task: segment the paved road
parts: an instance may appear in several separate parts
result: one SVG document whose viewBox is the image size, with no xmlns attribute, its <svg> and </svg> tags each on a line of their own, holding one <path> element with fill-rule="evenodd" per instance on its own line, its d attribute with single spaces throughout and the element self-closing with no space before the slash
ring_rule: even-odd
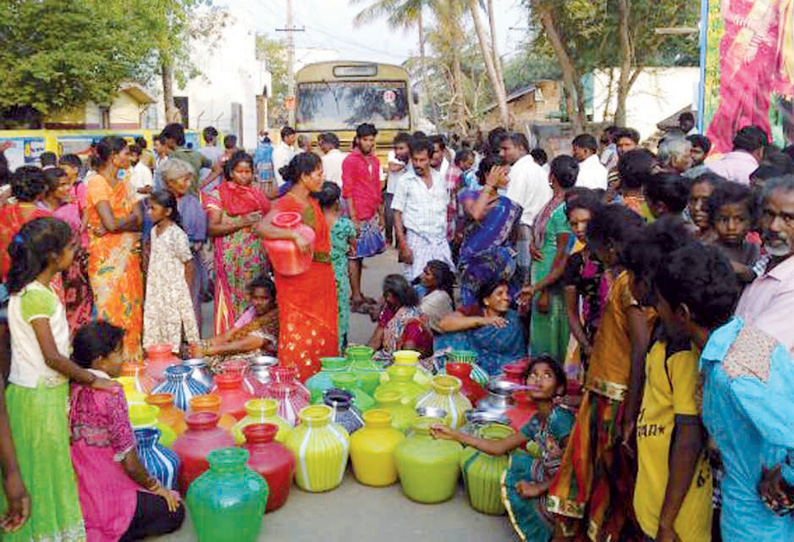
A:
<svg viewBox="0 0 794 542">
<path fill-rule="evenodd" d="M 371 541 L 386 542 L 436 542 L 443 541 L 470 542 L 510 541 L 516 539 L 506 516 L 495 517 L 479 514 L 470 507 L 461 487 L 453 499 L 445 503 L 434 505 L 425 505 L 412 502 L 404 496 L 398 484 L 385 488 L 372 488 L 360 485 L 349 471 L 341 486 L 332 492 L 320 494 L 305 493 L 293 485 L 288 502 L 282 509 L 266 516 L 259 540 L 270 542 L 338 541 L 357 542 Z M 395 252 L 391 251 L 366 262 L 367 267 L 364 272 L 364 295 L 379 298 L 382 279 L 389 273 L 399 272 Z M 353 315 L 351 325 L 351 342 L 366 343 L 375 327 L 369 318 L 362 315 Z M 156 539 L 161 542 L 179 542 L 196 540 L 195 532 L 189 518 L 180 532 L 173 535 Z"/>
</svg>

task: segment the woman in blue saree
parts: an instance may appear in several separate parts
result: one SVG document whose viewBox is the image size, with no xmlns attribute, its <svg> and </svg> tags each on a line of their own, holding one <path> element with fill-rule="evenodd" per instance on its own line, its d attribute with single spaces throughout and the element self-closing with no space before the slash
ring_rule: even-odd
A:
<svg viewBox="0 0 794 542">
<path fill-rule="evenodd" d="M 510 297 L 508 291 L 508 284 L 504 281 L 495 281 L 483 285 L 477 292 L 477 304 L 465 306 L 447 315 L 439 321 L 438 326 L 444 333 L 435 337 L 434 348 L 437 354 L 440 350 L 472 351 L 477 353 L 478 363 L 490 376 L 498 375 L 504 365 L 526 357 L 526 339 L 524 329 L 516 312 L 510 308 Z"/>
<path fill-rule="evenodd" d="M 496 281 L 505 281 L 508 285 L 508 292 L 511 298 L 519 291 L 521 285 L 516 265 L 515 234 L 523 208 L 506 197 L 497 194 L 497 190 L 507 186 L 507 169 L 496 165 L 493 160 L 486 158 L 481 163 L 478 174 L 483 189 L 479 191 L 465 190 L 460 194 L 460 200 L 466 216 L 462 243 L 459 256 L 458 268 L 460 280 L 462 305 L 475 305 L 478 289 L 485 284 Z"/>
</svg>

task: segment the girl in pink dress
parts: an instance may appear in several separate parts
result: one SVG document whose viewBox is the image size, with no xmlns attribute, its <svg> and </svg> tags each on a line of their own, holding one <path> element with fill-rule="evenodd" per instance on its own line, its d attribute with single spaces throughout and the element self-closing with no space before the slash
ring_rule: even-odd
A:
<svg viewBox="0 0 794 542">
<path fill-rule="evenodd" d="M 177 493 L 166 488 L 142 466 L 138 458 L 122 387 L 109 391 L 100 391 L 75 382 L 72 386 L 70 405 L 71 457 L 76 475 L 88 542 L 132 541 L 173 532 L 180 528 L 184 520 L 185 511 Z M 117 377 L 121 372 L 123 330 L 108 323 L 91 323 L 78 330 L 73 342 L 73 356 L 75 363 L 102 378 Z"/>
</svg>

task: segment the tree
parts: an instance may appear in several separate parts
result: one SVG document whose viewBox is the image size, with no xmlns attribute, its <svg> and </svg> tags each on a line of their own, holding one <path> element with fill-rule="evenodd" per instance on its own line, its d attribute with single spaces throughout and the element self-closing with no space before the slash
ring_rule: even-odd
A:
<svg viewBox="0 0 794 542">
<path fill-rule="evenodd" d="M 489 0 L 487 10 L 489 21 L 489 30 L 486 29 L 481 17 L 479 0 L 468 0 L 468 8 L 472 16 L 483 58 L 500 114 L 501 121 L 503 126 L 508 126 L 510 122 L 504 78 L 502 72 L 501 61 L 496 47 L 495 28 L 495 21 L 492 2 Z"/>
<path fill-rule="evenodd" d="M 265 60 L 272 77 L 272 87 L 269 91 L 268 98 L 269 126 L 278 126 L 287 124 L 288 113 L 284 106 L 285 100 L 288 94 L 288 86 L 287 82 L 288 74 L 286 47 L 283 40 L 272 39 L 264 35 L 258 35 L 256 42 L 257 58 Z"/>
<path fill-rule="evenodd" d="M 0 110 L 5 124 L 13 125 L 21 123 L 39 127 L 43 116 L 58 111 L 67 111 L 91 101 L 108 106 L 124 80 L 144 78 L 153 68 L 146 48 L 139 46 L 138 28 L 130 23 L 120 1 L 32 0 L 8 0 L 0 4 L 0 71 L 4 75 L 0 81 Z"/>
<path fill-rule="evenodd" d="M 354 23 L 358 25 L 365 24 L 384 16 L 391 28 L 411 28 L 416 26 L 419 34 L 419 49 L 422 75 L 423 99 L 428 90 L 428 71 L 425 47 L 425 28 L 423 16 L 423 9 L 427 6 L 433 6 L 437 0 L 351 0 L 352 3 L 357 4 L 367 1 L 372 3 L 356 15 Z M 436 125 L 438 120 L 431 105 L 431 118 Z"/>
<path fill-rule="evenodd" d="M 531 47 L 541 51 L 552 51 L 557 59 L 562 77 L 567 111 L 576 131 L 583 130 L 587 123 L 587 115 L 582 76 L 598 69 L 610 69 L 611 79 L 615 80 L 614 69 L 618 69 L 617 84 L 617 105 L 612 117 L 621 124 L 625 123 L 626 100 L 631 88 L 645 66 L 692 65 L 697 57 L 697 45 L 694 39 L 669 39 L 655 31 L 660 27 L 679 26 L 695 26 L 698 17 L 697 2 L 682 3 L 677 0 L 606 0 L 597 4 L 586 0 L 522 0 L 530 10 L 531 27 L 536 36 Z"/>
</svg>

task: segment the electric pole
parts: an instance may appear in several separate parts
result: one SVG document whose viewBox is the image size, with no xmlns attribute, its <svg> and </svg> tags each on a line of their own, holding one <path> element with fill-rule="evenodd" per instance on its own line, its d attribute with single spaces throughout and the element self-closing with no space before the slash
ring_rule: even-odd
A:
<svg viewBox="0 0 794 542">
<path fill-rule="evenodd" d="M 290 126 L 294 128 L 295 118 L 295 55 L 294 32 L 304 31 L 304 28 L 299 29 L 295 28 L 293 19 L 292 0 L 286 0 L 286 28 L 280 29 L 276 29 L 277 32 L 287 32 L 287 53 L 288 75 L 288 95 L 286 99 L 286 106 L 288 110 L 288 121 Z"/>
</svg>

